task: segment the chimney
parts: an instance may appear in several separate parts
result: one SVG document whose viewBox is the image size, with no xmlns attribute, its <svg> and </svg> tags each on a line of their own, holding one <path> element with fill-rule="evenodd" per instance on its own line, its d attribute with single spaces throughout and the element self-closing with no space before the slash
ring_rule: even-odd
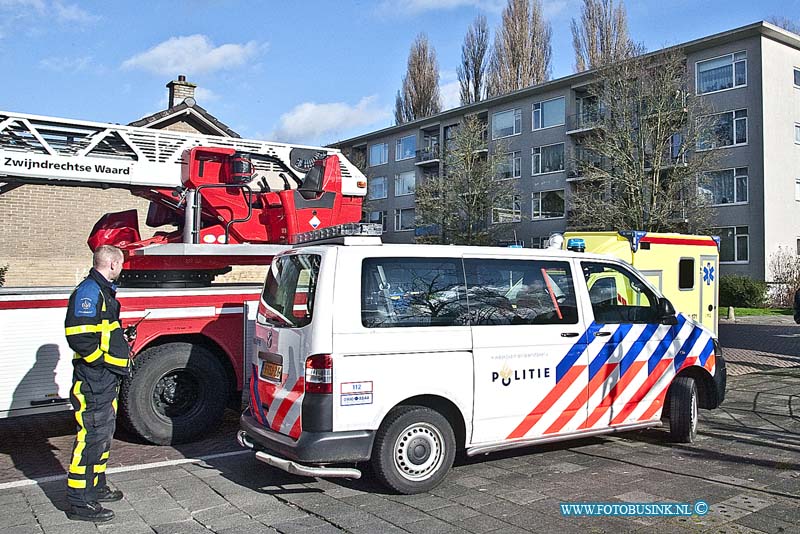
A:
<svg viewBox="0 0 800 534">
<path fill-rule="evenodd" d="M 194 96 L 197 85 L 186 81 L 185 75 L 179 75 L 177 80 L 170 81 L 166 86 L 169 90 L 168 103 L 170 108 L 180 104 L 182 102 L 186 101 L 187 105 L 192 106 L 195 104 Z"/>
</svg>

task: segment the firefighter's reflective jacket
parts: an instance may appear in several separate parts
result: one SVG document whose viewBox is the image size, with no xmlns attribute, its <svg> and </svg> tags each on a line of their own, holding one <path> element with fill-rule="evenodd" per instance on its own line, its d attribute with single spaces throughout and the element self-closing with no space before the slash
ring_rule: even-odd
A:
<svg viewBox="0 0 800 534">
<path fill-rule="evenodd" d="M 129 348 L 124 338 L 119 319 L 120 305 L 116 298 L 116 287 L 95 270 L 91 269 L 89 276 L 78 285 L 70 297 L 65 323 L 66 336 L 70 348 L 75 351 L 74 363 L 82 362 L 91 366 L 104 366 L 114 373 L 126 376 L 130 374 L 129 355 Z"/>
</svg>

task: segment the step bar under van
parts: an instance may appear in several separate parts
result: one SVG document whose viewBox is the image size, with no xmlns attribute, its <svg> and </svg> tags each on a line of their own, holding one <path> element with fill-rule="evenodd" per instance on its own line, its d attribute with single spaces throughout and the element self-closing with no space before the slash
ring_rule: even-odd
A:
<svg viewBox="0 0 800 534">
<path fill-rule="evenodd" d="M 254 443 L 245 432 L 240 430 L 237 434 L 237 440 L 240 446 L 253 450 L 257 459 L 267 464 L 282 470 L 288 473 L 301 476 L 325 478 L 344 478 L 359 479 L 362 474 L 360 470 L 355 468 L 311 466 L 304 465 L 293 461 L 278 457 L 257 449 Z"/>
</svg>

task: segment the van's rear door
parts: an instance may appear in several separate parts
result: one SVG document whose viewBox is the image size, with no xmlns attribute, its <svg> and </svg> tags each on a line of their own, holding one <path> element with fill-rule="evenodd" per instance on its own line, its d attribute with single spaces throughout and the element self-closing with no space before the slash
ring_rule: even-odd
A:
<svg viewBox="0 0 800 534">
<path fill-rule="evenodd" d="M 275 258 L 270 266 L 259 306 L 255 330 L 255 345 L 252 358 L 251 405 L 254 417 L 262 424 L 277 432 L 297 439 L 302 429 L 302 404 L 305 391 L 306 358 L 315 353 L 312 340 L 315 328 L 326 328 L 325 321 L 314 322 L 314 304 L 320 288 L 318 284 L 320 268 L 323 262 L 323 254 L 292 251 Z"/>
</svg>

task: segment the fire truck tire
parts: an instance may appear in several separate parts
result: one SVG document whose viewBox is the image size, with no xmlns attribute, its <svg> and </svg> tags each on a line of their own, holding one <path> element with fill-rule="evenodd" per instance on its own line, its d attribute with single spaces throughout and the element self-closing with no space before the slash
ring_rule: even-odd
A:
<svg viewBox="0 0 800 534">
<path fill-rule="evenodd" d="M 161 445 L 184 443 L 201 437 L 219 424 L 222 420 L 228 397 L 228 379 L 220 361 L 204 346 L 183 342 L 176 342 L 153 347 L 146 350 L 136 357 L 131 378 L 123 380 L 120 391 L 120 418 L 123 425 L 148 442 Z"/>
<path fill-rule="evenodd" d="M 671 383 L 669 396 L 670 400 L 669 412 L 670 434 L 672 441 L 680 443 L 690 443 L 694 441 L 697 432 L 698 416 L 698 397 L 696 384 L 694 378 L 687 376 L 679 376 Z"/>
<path fill-rule="evenodd" d="M 455 456 L 455 437 L 451 425 L 443 415 L 429 408 L 420 406 L 401 406 L 395 408 L 388 413 L 377 433 L 373 447 L 372 460 L 373 471 L 378 480 L 391 489 L 402 494 L 415 494 L 429 491 L 442 482 L 453 463 Z"/>
</svg>

